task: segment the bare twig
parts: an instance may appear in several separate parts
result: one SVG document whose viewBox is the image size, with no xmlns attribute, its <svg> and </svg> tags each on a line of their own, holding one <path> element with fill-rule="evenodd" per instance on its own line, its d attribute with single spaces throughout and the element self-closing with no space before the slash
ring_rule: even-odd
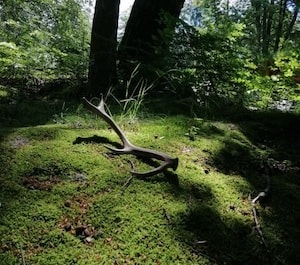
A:
<svg viewBox="0 0 300 265">
<path fill-rule="evenodd" d="M 268 254 L 271 263 L 271 254 L 269 248 L 262 231 L 261 226 L 258 219 L 256 207 L 255 206 L 258 201 L 259 203 L 259 200 L 268 196 L 270 191 L 270 179 L 268 174 L 266 174 L 267 184 L 266 189 L 265 187 L 264 191 L 258 193 L 258 194 L 255 198 L 251 200 L 251 205 L 253 218 L 255 223 L 255 228 L 259 236 L 261 241 L 265 248 Z"/>
<path fill-rule="evenodd" d="M 134 176 L 135 175 L 131 175 L 127 180 L 122 187 L 124 188 L 124 190 L 128 187 L 130 183 Z M 132 170 L 135 171 L 135 167 L 132 161 L 128 159 L 125 160 L 128 161 L 130 163 L 131 167 Z"/>
<path fill-rule="evenodd" d="M 127 180 L 122 187 L 125 189 L 129 186 L 130 183 L 134 176 L 132 174 Z"/>
<path fill-rule="evenodd" d="M 22 249 L 22 245 L 20 242 L 20 250 L 22 261 L 22 265 L 26 265 L 26 261 L 25 260 L 23 248 Z"/>
</svg>

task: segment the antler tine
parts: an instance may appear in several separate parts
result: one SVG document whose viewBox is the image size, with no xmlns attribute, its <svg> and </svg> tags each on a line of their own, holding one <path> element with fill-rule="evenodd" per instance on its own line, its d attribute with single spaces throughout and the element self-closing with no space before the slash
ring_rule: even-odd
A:
<svg viewBox="0 0 300 265">
<path fill-rule="evenodd" d="M 105 110 L 104 103 L 103 95 L 101 93 L 101 99 L 99 104 L 98 107 L 93 104 L 84 97 L 83 98 L 83 102 L 86 107 L 93 112 L 98 115 L 108 123 L 117 134 L 121 140 L 123 144 L 124 148 L 126 145 L 130 145 L 130 143 L 128 139 L 127 139 L 125 135 L 119 127 L 107 113 Z"/>
<path fill-rule="evenodd" d="M 146 172 L 140 173 L 142 172 L 131 171 L 132 175 L 147 177 L 152 176 L 161 172 L 162 172 L 168 168 L 173 168 L 171 169 L 176 170 L 178 166 L 178 158 L 173 158 L 166 154 L 158 151 L 139 147 L 132 144 L 128 140 L 123 132 L 113 119 L 109 116 L 105 110 L 103 97 L 101 94 L 101 99 L 99 104 L 97 107 L 85 98 L 83 98 L 84 105 L 90 110 L 98 115 L 102 118 L 109 124 L 119 137 L 123 144 L 123 148 L 117 149 L 107 146 L 106 147 L 112 151 L 118 154 L 132 154 L 138 156 L 153 158 L 164 162 L 163 164 L 152 170 Z"/>
<path fill-rule="evenodd" d="M 136 176 L 143 177 L 148 177 L 153 176 L 164 171 L 165 170 L 169 167 L 170 167 L 174 170 L 176 170 L 178 166 L 178 158 L 175 158 L 174 161 L 174 163 L 170 163 L 169 161 L 164 163 L 156 168 L 155 168 L 152 170 L 144 172 L 139 172 L 132 170 L 131 171 L 132 174 Z"/>
</svg>

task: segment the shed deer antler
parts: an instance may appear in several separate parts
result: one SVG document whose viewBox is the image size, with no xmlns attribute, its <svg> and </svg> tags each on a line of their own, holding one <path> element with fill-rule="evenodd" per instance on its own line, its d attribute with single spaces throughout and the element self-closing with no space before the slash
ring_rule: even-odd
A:
<svg viewBox="0 0 300 265">
<path fill-rule="evenodd" d="M 176 170 L 178 166 L 178 158 L 173 158 L 166 154 L 158 151 L 144 148 L 138 147 L 130 143 L 123 132 L 113 119 L 109 116 L 105 110 L 103 96 L 101 98 L 99 105 L 97 106 L 93 104 L 85 98 L 83 98 L 83 102 L 85 107 L 101 117 L 105 121 L 107 122 L 120 138 L 123 144 L 123 148 L 117 149 L 107 146 L 105 147 L 107 148 L 115 153 L 120 154 L 132 154 L 136 156 L 141 157 L 153 158 L 164 162 L 161 165 L 154 169 L 146 172 L 137 172 L 133 170 L 131 172 L 133 175 L 138 176 L 147 177 L 152 176 L 164 171 L 168 168 L 173 168 L 171 169 Z"/>
</svg>

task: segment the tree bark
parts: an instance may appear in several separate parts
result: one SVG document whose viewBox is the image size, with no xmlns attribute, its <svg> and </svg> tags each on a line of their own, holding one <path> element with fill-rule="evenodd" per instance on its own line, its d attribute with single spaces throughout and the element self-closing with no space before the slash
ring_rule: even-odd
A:
<svg viewBox="0 0 300 265">
<path fill-rule="evenodd" d="M 262 18 L 262 52 L 263 54 L 267 54 L 267 36 L 267 32 L 268 14 L 268 2 L 266 1 L 264 1 L 262 5 L 263 5 Z"/>
<path fill-rule="evenodd" d="M 270 0 L 272 1 L 269 3 L 265 3 L 264 10 L 265 8 L 264 15 L 266 21 L 265 23 L 263 33 L 264 31 L 263 38 L 262 51 L 263 55 L 268 56 L 269 54 L 269 49 L 271 37 L 271 32 L 273 21 L 273 15 L 275 10 L 274 5 L 274 0 Z"/>
<path fill-rule="evenodd" d="M 276 35 L 274 47 L 274 53 L 276 53 L 277 52 L 279 48 L 280 38 L 282 37 L 283 33 L 283 24 L 286 12 L 287 4 L 287 0 L 282 0 L 280 1 L 280 5 L 279 16 L 278 23 L 276 31 Z"/>
<path fill-rule="evenodd" d="M 300 4 L 296 3 L 295 4 L 295 8 L 294 10 L 292 19 L 289 25 L 284 39 L 287 40 L 289 39 L 291 34 L 296 21 L 298 16 L 299 10 L 299 6 Z"/>
<path fill-rule="evenodd" d="M 161 15 L 165 12 L 177 19 L 184 4 L 184 0 L 135 0 L 129 19 L 126 26 L 125 32 L 119 47 L 119 56 L 121 61 L 128 60 L 138 61 L 143 63 L 147 63 L 155 58 L 155 51 L 162 41 L 162 36 L 160 36 L 160 32 L 168 26 L 161 20 Z"/>
<path fill-rule="evenodd" d="M 98 96 L 101 94 L 106 94 L 110 87 L 116 80 L 116 60 L 117 38 L 118 21 L 120 0 L 97 0 L 96 3 L 91 36 L 90 57 L 88 80 L 88 87 L 87 96 Z"/>
<path fill-rule="evenodd" d="M 258 53 L 261 53 L 261 49 L 262 35 L 262 31 L 261 14 L 261 4 L 260 0 L 252 0 L 251 3 L 252 6 L 254 10 L 255 18 L 256 35 L 257 45 L 257 49 Z"/>
</svg>

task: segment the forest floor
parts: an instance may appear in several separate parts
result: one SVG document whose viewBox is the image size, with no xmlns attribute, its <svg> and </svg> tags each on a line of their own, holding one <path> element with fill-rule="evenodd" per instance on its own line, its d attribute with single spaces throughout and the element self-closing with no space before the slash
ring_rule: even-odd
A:
<svg viewBox="0 0 300 265">
<path fill-rule="evenodd" d="M 103 144 L 114 145 L 120 141 L 103 120 L 83 109 L 82 104 L 70 104 L 57 100 L 26 100 L 14 101 L 2 90 L 0 96 L 0 265 L 23 264 L 63 265 L 70 264 L 225 264 L 229 265 L 280 264 L 294 265 L 300 263 L 300 191 L 300 117 L 289 113 L 237 111 L 222 115 L 212 114 L 204 116 L 152 113 L 143 108 L 134 119 L 113 113 L 114 118 L 134 144 L 164 152 L 179 159 L 178 171 L 147 178 L 130 177 L 131 163 L 140 171 L 151 168 L 150 163 L 130 155 L 118 156 L 110 153 Z M 257 197 L 264 190 L 266 196 Z"/>
</svg>

